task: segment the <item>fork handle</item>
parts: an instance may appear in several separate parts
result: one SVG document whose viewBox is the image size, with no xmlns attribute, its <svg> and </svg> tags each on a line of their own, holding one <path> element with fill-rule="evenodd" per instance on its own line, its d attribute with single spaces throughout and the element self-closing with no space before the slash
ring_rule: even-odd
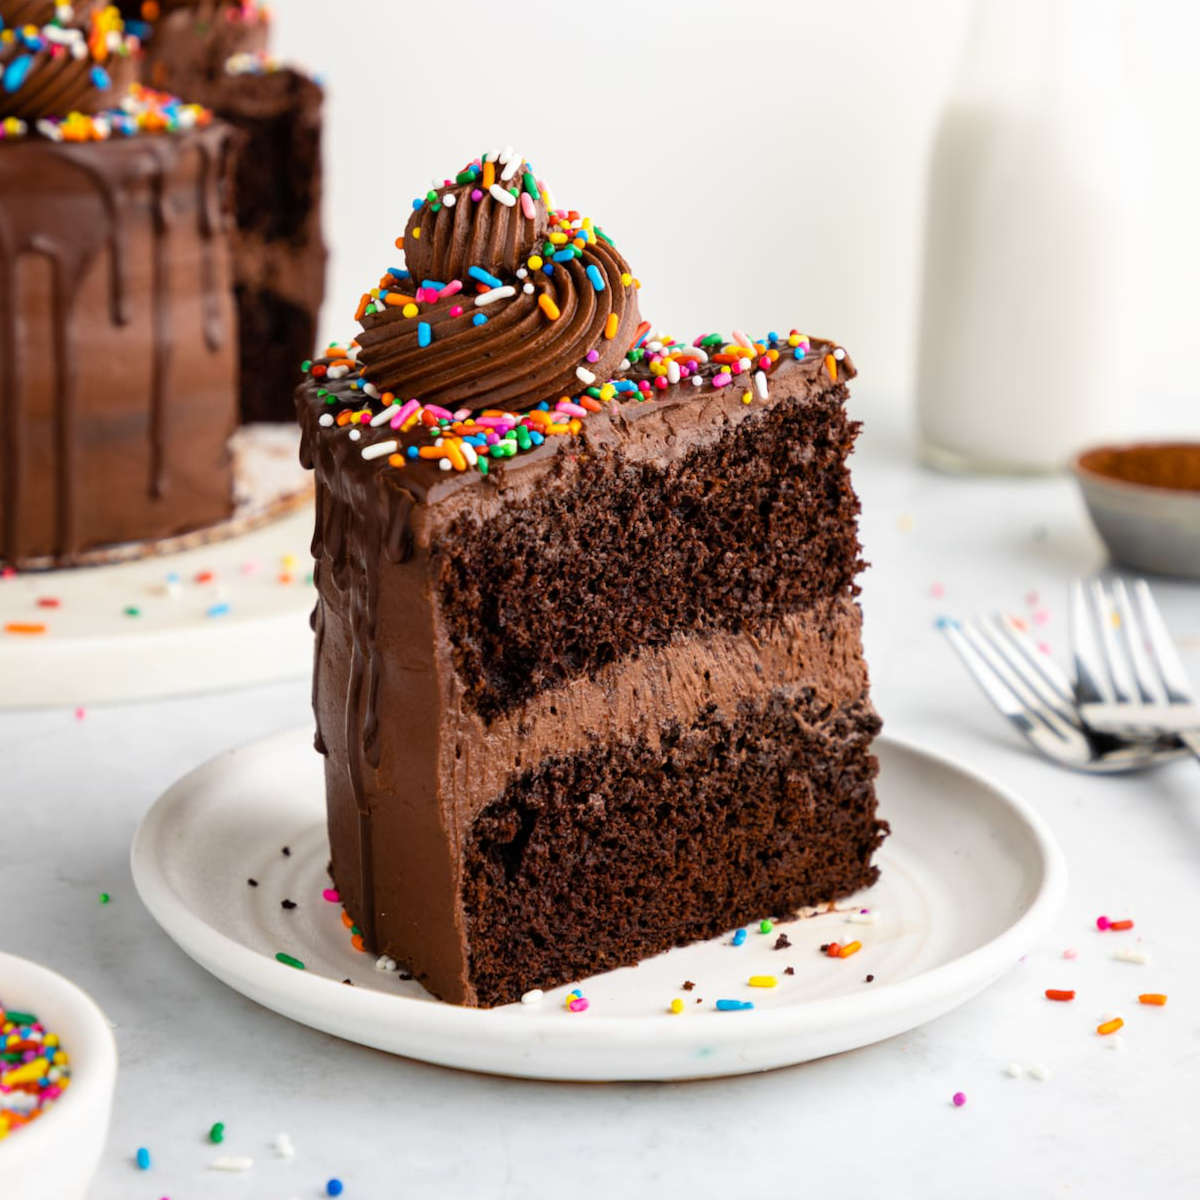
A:
<svg viewBox="0 0 1200 1200">
<path fill-rule="evenodd" d="M 1180 739 L 1199 761 L 1200 759 L 1200 730 L 1190 730 L 1179 734 Z"/>
</svg>

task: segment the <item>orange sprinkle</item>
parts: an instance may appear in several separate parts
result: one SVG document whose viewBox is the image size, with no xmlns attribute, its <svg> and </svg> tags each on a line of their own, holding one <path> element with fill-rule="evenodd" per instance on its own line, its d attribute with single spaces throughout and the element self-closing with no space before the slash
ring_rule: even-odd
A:
<svg viewBox="0 0 1200 1200">
<path fill-rule="evenodd" d="M 482 190 L 488 191 L 495 182 L 495 164 L 489 161 L 484 163 L 483 167 L 482 186 Z"/>
<path fill-rule="evenodd" d="M 1159 1006 L 1164 1006 L 1167 1002 L 1167 995 L 1158 993 L 1145 993 L 1138 996 L 1139 1003 L 1146 1005 Z"/>
<path fill-rule="evenodd" d="M 354 949 L 360 953 L 365 952 L 365 947 L 362 934 L 352 936 L 351 943 Z"/>
<path fill-rule="evenodd" d="M 711 361 L 719 363 L 732 365 L 738 363 L 744 355 L 723 352 L 711 355 Z"/>
<path fill-rule="evenodd" d="M 416 302 L 415 297 L 406 295 L 396 292 L 389 292 L 384 298 L 385 305 L 394 307 Z"/>
<path fill-rule="evenodd" d="M 836 382 L 838 377 L 837 366 L 837 361 L 833 354 L 827 354 L 824 361 L 826 368 L 831 380 Z"/>
<path fill-rule="evenodd" d="M 466 471 L 468 465 L 459 443 L 453 440 L 446 440 L 441 448 L 449 459 L 453 467 L 459 471 Z"/>
<path fill-rule="evenodd" d="M 46 633 L 46 624 L 38 622 L 9 622 L 4 625 L 5 633 L 21 635 L 37 635 Z"/>
<path fill-rule="evenodd" d="M 600 402 L 588 396 L 581 396 L 578 401 L 579 405 L 590 412 L 600 412 L 604 406 Z"/>
<path fill-rule="evenodd" d="M 577 417 L 572 417 L 568 424 L 569 431 L 572 435 L 576 435 L 582 430 L 582 421 Z"/>
<path fill-rule="evenodd" d="M 278 575 L 277 580 L 280 584 L 290 584 L 294 581 L 294 577 L 289 573 L 283 572 Z"/>
<path fill-rule="evenodd" d="M 372 302 L 372 298 L 368 293 L 364 293 L 361 298 L 355 313 L 354 320 L 359 322 L 364 317 L 367 306 Z"/>
<path fill-rule="evenodd" d="M 1124 1020 L 1118 1016 L 1108 1021 L 1104 1022 L 1097 1026 L 1096 1030 L 1097 1034 L 1104 1036 L 1114 1033 L 1124 1026 Z"/>
<path fill-rule="evenodd" d="M 840 943 L 832 942 L 826 946 L 826 954 L 830 957 L 838 957 L 841 949 Z"/>
<path fill-rule="evenodd" d="M 856 940 L 849 943 L 841 947 L 838 953 L 838 958 L 847 958 L 858 952 L 862 947 L 861 942 Z"/>
<path fill-rule="evenodd" d="M 1118 921 L 1110 922 L 1108 926 L 1109 930 L 1122 931 L 1134 928 L 1134 921 L 1131 919 L 1124 919 Z"/>
<path fill-rule="evenodd" d="M 349 928 L 353 926 L 354 922 L 347 912 L 344 909 L 341 914 L 341 919 L 344 927 Z"/>
<path fill-rule="evenodd" d="M 1066 1002 L 1074 999 L 1076 994 L 1075 990 L 1046 989 L 1044 994 L 1047 999 L 1054 1001 Z"/>
<path fill-rule="evenodd" d="M 389 456 L 388 461 L 389 465 L 395 468 L 402 468 L 405 464 L 405 459 L 403 455 L 399 454 L 393 454 Z"/>
<path fill-rule="evenodd" d="M 395 247 L 398 249 L 403 249 L 405 240 L 404 236 L 400 234 L 395 240 Z"/>
<path fill-rule="evenodd" d="M 614 312 L 609 314 L 605 324 L 604 332 L 604 336 L 607 340 L 611 340 L 616 336 L 619 326 L 619 319 L 617 314 Z"/>
<path fill-rule="evenodd" d="M 547 293 L 542 293 L 538 299 L 538 305 L 550 321 L 558 320 L 561 315 L 560 309 L 551 297 Z"/>
<path fill-rule="evenodd" d="M 419 452 L 419 457 L 423 459 L 440 459 L 448 457 L 446 446 L 434 446 L 430 445 L 420 447 Z"/>
</svg>

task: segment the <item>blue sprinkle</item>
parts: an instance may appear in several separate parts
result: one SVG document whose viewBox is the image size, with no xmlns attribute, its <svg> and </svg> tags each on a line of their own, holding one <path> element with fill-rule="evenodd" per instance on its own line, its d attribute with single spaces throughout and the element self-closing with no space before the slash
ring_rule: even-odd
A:
<svg viewBox="0 0 1200 1200">
<path fill-rule="evenodd" d="M 402 279 L 407 279 L 411 278 L 411 273 L 406 269 L 396 268 L 388 268 L 388 274 L 397 280 Z"/>
<path fill-rule="evenodd" d="M 420 347 L 427 347 L 430 343 L 432 339 L 431 326 L 426 322 L 418 322 L 418 343 Z"/>
<path fill-rule="evenodd" d="M 574 252 L 568 248 L 555 253 L 552 257 L 554 262 L 564 263 L 572 261 L 575 257 Z"/>
<path fill-rule="evenodd" d="M 416 198 L 412 201 L 412 208 L 416 210 L 421 208 L 425 202 L 424 197 Z"/>
<path fill-rule="evenodd" d="M 779 339 L 779 334 L 775 331 L 770 331 L 768 334 L 768 340 L 771 345 L 775 345 Z"/>
<path fill-rule="evenodd" d="M 550 406 L 548 401 L 542 401 L 536 406 L 539 410 L 548 412 L 550 410 Z"/>
<path fill-rule="evenodd" d="M 327 1181 L 326 1188 L 326 1194 L 331 1197 L 335 1197 L 341 1195 L 344 1189 L 344 1186 L 341 1180 L 335 1177 Z"/>
<path fill-rule="evenodd" d="M 485 284 L 490 288 L 503 286 L 502 280 L 493 275 L 482 268 L 477 266 L 472 266 L 468 268 L 468 274 L 473 278 Z"/>
<path fill-rule="evenodd" d="M 798 345 L 793 351 L 793 355 L 794 359 L 799 360 L 805 357 L 805 352 L 803 348 Z"/>
<path fill-rule="evenodd" d="M 181 583 L 181 577 L 178 572 L 172 571 L 167 574 L 166 579 L 168 583 Z"/>
<path fill-rule="evenodd" d="M 33 62 L 33 56 L 26 54 L 14 59 L 5 69 L 2 78 L 2 86 L 6 92 L 12 93 L 18 90 L 23 84 Z"/>
<path fill-rule="evenodd" d="M 480 326 L 487 322 L 487 316 L 482 313 L 476 313 L 472 318 L 473 325 Z"/>
<path fill-rule="evenodd" d="M 434 280 L 423 280 L 421 286 L 427 290 L 440 291 L 446 286 L 443 282 Z"/>
<path fill-rule="evenodd" d="M 225 615 L 230 612 L 230 604 L 227 602 L 219 602 L 210 606 L 206 611 L 206 616 L 211 617 L 215 617 Z"/>
<path fill-rule="evenodd" d="M 147 1148 L 141 1147 L 136 1152 L 136 1165 L 143 1171 L 148 1170 L 151 1164 L 150 1154 Z"/>
<path fill-rule="evenodd" d="M 749 1010 L 754 1008 L 753 1002 L 733 999 L 720 999 L 716 1001 L 716 1007 L 718 1011 L 740 1011 Z"/>
<path fill-rule="evenodd" d="M 544 274 L 548 276 L 552 276 L 555 268 L 553 262 L 545 262 L 541 269 Z"/>
<path fill-rule="evenodd" d="M 111 85 L 111 80 L 107 72 L 100 65 L 94 65 L 91 71 L 91 79 L 93 86 L 99 90 L 107 90 Z"/>
<path fill-rule="evenodd" d="M 737 930 L 733 935 L 732 944 L 735 946 L 740 946 L 746 941 L 747 935 L 747 930 L 743 928 Z"/>
<path fill-rule="evenodd" d="M 945 616 L 939 616 L 935 622 L 935 628 L 942 631 L 961 628 L 959 621 L 953 618 Z"/>
<path fill-rule="evenodd" d="M 534 445 L 541 445 L 545 440 L 544 435 L 537 431 L 534 430 L 530 432 L 530 439 Z"/>
<path fill-rule="evenodd" d="M 407 448 L 406 455 L 411 459 L 415 459 L 419 457 L 419 448 L 416 446 L 411 446 Z"/>
<path fill-rule="evenodd" d="M 605 282 L 602 275 L 597 267 L 593 264 L 587 266 L 586 273 L 595 291 L 599 292 L 605 290 Z"/>
</svg>

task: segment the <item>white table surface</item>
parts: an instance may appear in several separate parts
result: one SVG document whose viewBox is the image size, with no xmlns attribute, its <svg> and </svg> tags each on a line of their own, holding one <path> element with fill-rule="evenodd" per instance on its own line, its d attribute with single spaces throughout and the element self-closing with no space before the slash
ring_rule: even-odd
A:
<svg viewBox="0 0 1200 1200">
<path fill-rule="evenodd" d="M 458 1073 L 387 1056 L 296 1026 L 225 988 L 192 963 L 156 928 L 133 892 L 127 861 L 130 838 L 144 810 L 178 776 L 228 747 L 310 719 L 307 686 L 296 683 L 149 704 L 0 714 L 0 946 L 61 970 L 94 994 L 116 1025 L 121 1061 L 114 1125 L 93 1200 L 319 1197 L 330 1175 L 344 1180 L 346 1200 L 408 1196 L 460 1198 L 590 1197 L 915 1196 L 1185 1197 L 1200 1194 L 1194 1115 L 1200 1089 L 1200 768 L 1189 760 L 1141 777 L 1091 780 L 1040 763 L 991 711 L 932 628 L 936 615 L 999 607 L 1032 613 L 1026 595 L 1035 590 L 1048 618 L 1038 635 L 1062 650 L 1066 582 L 1104 562 L 1069 480 L 957 480 L 917 469 L 907 435 L 889 418 L 876 418 L 854 461 L 868 559 L 863 598 L 875 700 L 890 730 L 957 757 L 1034 801 L 1061 841 L 1072 873 L 1067 904 L 1052 934 L 988 992 L 926 1027 L 850 1054 L 760 1076 L 672 1085 L 545 1085 Z M 1155 590 L 1200 679 L 1200 588 L 1164 582 Z M 1144 968 L 1112 961 L 1116 936 L 1094 931 L 1095 915 L 1132 916 L 1154 960 Z M 1124 1052 L 1111 1052 L 1093 1028 L 1104 1011 L 1125 1015 Z M 219 1152 L 254 1156 L 253 1171 L 229 1176 L 205 1169 Z M 1006 1076 L 1011 1061 L 1048 1066 L 1048 1082 Z M 282 1161 L 270 1149 L 277 1132 L 290 1133 L 297 1157 Z M 1073 1005 L 1046 1002 L 1045 987 L 1077 987 Z M 1165 1010 L 1138 1006 L 1138 992 L 1168 992 Z M 144 1144 L 154 1156 L 151 1173 L 137 1172 L 131 1157 Z M 204 1138 L 215 1120 L 228 1127 L 220 1152 Z M 949 1097 L 961 1089 L 969 1101 L 955 1110 Z"/>
</svg>

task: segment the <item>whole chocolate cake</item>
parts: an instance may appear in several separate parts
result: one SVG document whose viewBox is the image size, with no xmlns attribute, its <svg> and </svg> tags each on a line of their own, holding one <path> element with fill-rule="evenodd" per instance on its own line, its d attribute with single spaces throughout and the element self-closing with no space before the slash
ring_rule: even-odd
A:
<svg viewBox="0 0 1200 1200">
<path fill-rule="evenodd" d="M 317 478 L 314 706 L 317 750 L 324 755 L 333 881 L 366 949 L 400 960 L 441 999 L 493 1006 L 755 920 L 841 897 L 874 881 L 873 853 L 887 831 L 876 815 L 872 739 L 878 730 L 860 644 L 858 506 L 845 465 L 858 429 L 843 408 L 854 366 L 836 344 L 791 333 L 712 335 L 687 343 L 651 336 L 637 309 L 638 284 L 608 234 L 575 211 L 555 208 L 530 165 L 511 151 L 483 156 L 415 202 L 402 242 L 407 268 L 390 268 L 359 304 L 359 338 L 312 363 L 297 396 L 304 459 Z"/>
<path fill-rule="evenodd" d="M 236 423 L 236 349 L 227 235 L 230 132 L 204 109 L 129 83 L 137 48 L 112 6 L 0 0 L 0 395 L 5 433 L 0 442 L 0 561 L 19 566 L 69 563 L 93 547 L 171 535 L 216 522 L 232 511 L 231 463 L 226 443 Z"/>
<path fill-rule="evenodd" d="M 198 100 L 241 134 L 236 144 L 236 197 L 233 264 L 241 357 L 239 372 L 240 413 L 243 421 L 293 421 L 292 393 L 299 380 L 298 362 L 314 353 L 318 315 L 323 298 L 327 254 L 321 226 L 323 88 L 310 75 L 275 60 L 267 52 L 272 15 L 258 0 L 126 1 L 127 11 L 138 13 L 145 36 L 146 78 L 155 86 Z"/>
</svg>

